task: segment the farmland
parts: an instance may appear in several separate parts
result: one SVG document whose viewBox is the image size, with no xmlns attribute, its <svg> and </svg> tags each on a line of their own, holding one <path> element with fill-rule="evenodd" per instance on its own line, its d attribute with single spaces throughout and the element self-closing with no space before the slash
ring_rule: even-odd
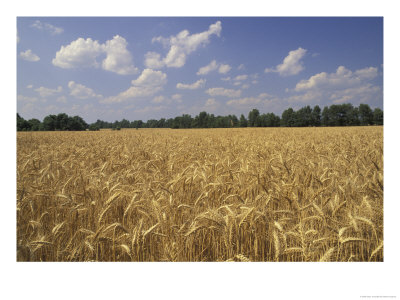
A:
<svg viewBox="0 0 400 300">
<path fill-rule="evenodd" d="M 87 132 L 17 132 L 17 194 L 16 205 L 17 261 L 290 261 L 383 261 L 383 126 L 319 128 L 270 128 L 184 129 L 180 130 L 154 129 Z"/>
</svg>

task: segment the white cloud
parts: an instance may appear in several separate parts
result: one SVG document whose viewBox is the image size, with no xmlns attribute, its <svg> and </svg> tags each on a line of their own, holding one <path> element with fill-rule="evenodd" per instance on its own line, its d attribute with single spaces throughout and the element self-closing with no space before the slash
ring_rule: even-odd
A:
<svg viewBox="0 0 400 300">
<path fill-rule="evenodd" d="M 67 69 L 83 67 L 92 67 L 97 68 L 101 66 L 97 59 L 101 55 L 106 55 L 106 58 L 103 60 L 101 65 L 104 70 L 110 71 L 122 75 L 136 74 L 138 70 L 133 64 L 131 55 L 127 48 L 127 41 L 122 37 L 117 35 L 103 44 L 89 38 L 85 39 L 79 38 L 66 46 L 61 46 L 61 49 L 56 53 L 56 57 L 52 61 L 53 65 Z"/>
<path fill-rule="evenodd" d="M 151 69 L 144 69 L 141 74 L 136 80 L 132 80 L 132 86 L 125 91 L 122 92 L 116 96 L 109 97 L 99 102 L 103 103 L 117 103 L 125 101 L 129 99 L 152 96 L 159 92 L 167 82 L 167 75 L 160 71 L 155 71 Z"/>
<path fill-rule="evenodd" d="M 27 85 L 26 88 L 31 89 L 33 88 L 33 85 L 31 84 L 29 85 Z"/>
<path fill-rule="evenodd" d="M 231 66 L 227 64 L 221 64 L 216 62 L 216 60 L 212 60 L 209 64 L 205 66 L 200 68 L 196 74 L 199 75 L 205 75 L 213 71 L 218 69 L 218 71 L 220 74 L 224 74 L 228 73 L 231 69 Z"/>
<path fill-rule="evenodd" d="M 41 97 L 46 97 L 51 96 L 58 93 L 61 93 L 63 90 L 61 86 L 58 86 L 57 89 L 52 89 L 44 87 L 40 87 L 34 90 L 39 93 Z"/>
<path fill-rule="evenodd" d="M 228 77 L 221 78 L 221 80 L 226 81 L 230 81 L 231 79 L 232 78 L 228 76 Z"/>
<path fill-rule="evenodd" d="M 161 55 L 155 52 L 149 52 L 145 54 L 145 64 L 148 68 L 157 69 L 161 68 L 164 66 L 164 62 L 160 60 L 161 56 Z"/>
<path fill-rule="evenodd" d="M 160 71 L 155 71 L 151 69 L 144 69 L 141 74 L 136 80 L 132 80 L 132 85 L 140 87 L 157 87 L 165 85 L 167 81 L 167 75 L 164 73 Z"/>
<path fill-rule="evenodd" d="M 367 79 L 367 80 L 375 78 L 378 74 L 378 69 L 375 67 L 368 67 L 363 69 L 357 70 L 353 73 L 359 78 L 363 80 L 363 79 Z"/>
<path fill-rule="evenodd" d="M 219 96 L 232 97 L 230 98 L 236 97 L 240 97 L 241 93 L 241 90 L 226 89 L 221 87 L 216 87 L 218 88 L 211 88 L 206 91 L 206 93 L 213 97 L 215 96 Z"/>
<path fill-rule="evenodd" d="M 108 40 L 104 45 L 104 50 L 108 56 L 103 60 L 102 65 L 103 69 L 122 75 L 136 74 L 138 70 L 133 64 L 132 60 L 132 56 L 127 49 L 128 44 L 124 38 L 118 35 L 115 35 L 112 40 Z"/>
<path fill-rule="evenodd" d="M 295 103 L 312 104 L 316 104 L 320 102 L 320 100 L 324 98 L 324 93 L 321 91 L 313 90 L 309 90 L 302 94 L 293 95 L 286 98 L 285 97 L 286 102 L 291 103 Z"/>
<path fill-rule="evenodd" d="M 233 80 L 238 81 L 242 81 L 247 79 L 248 77 L 248 75 L 240 75 L 236 76 Z"/>
<path fill-rule="evenodd" d="M 103 46 L 90 38 L 85 39 L 81 38 L 77 39 L 66 46 L 61 46 L 61 49 L 56 53 L 56 57 L 52 61 L 53 65 L 66 69 L 82 67 L 99 67 L 99 64 L 96 59 L 100 54 L 104 52 Z"/>
<path fill-rule="evenodd" d="M 196 74 L 199 75 L 205 75 L 212 71 L 216 70 L 218 68 L 218 64 L 217 64 L 216 60 L 214 60 L 210 62 L 211 63 L 205 66 L 200 68 Z"/>
<path fill-rule="evenodd" d="M 280 76 L 286 76 L 295 75 L 302 71 L 304 68 L 303 64 L 301 60 L 304 56 L 306 53 L 308 51 L 300 47 L 296 50 L 293 50 L 289 52 L 288 56 L 285 57 L 282 64 L 277 65 L 276 68 L 266 68 L 265 71 L 267 73 L 271 72 L 275 72 L 279 73 Z"/>
<path fill-rule="evenodd" d="M 381 87 L 377 86 L 373 86 L 372 84 L 367 84 L 360 86 L 337 91 L 331 94 L 330 99 L 333 103 L 338 104 L 346 103 L 351 102 L 360 104 L 361 103 L 369 103 L 373 98 L 377 99 L 382 97 L 382 91 Z"/>
<path fill-rule="evenodd" d="M 221 22 L 219 20 L 214 24 L 210 25 L 208 30 L 203 32 L 190 35 L 188 30 L 183 30 L 175 36 L 171 36 L 168 38 L 161 37 L 161 36 L 153 38 L 152 42 L 161 42 L 165 47 L 169 47 L 169 51 L 163 59 L 159 59 L 162 57 L 158 53 L 152 52 L 148 52 L 145 56 L 145 64 L 147 67 L 158 68 L 165 66 L 179 68 L 184 65 L 189 54 L 195 51 L 201 46 L 206 45 L 209 41 L 211 35 L 215 35 L 219 36 L 221 31 Z"/>
<path fill-rule="evenodd" d="M 245 68 L 244 64 L 240 64 L 237 69 L 239 70 L 243 70 Z"/>
<path fill-rule="evenodd" d="M 181 100 L 182 99 L 182 95 L 180 94 L 174 94 L 173 96 L 172 94 L 172 99 L 177 100 Z"/>
<path fill-rule="evenodd" d="M 139 113 L 146 113 L 150 112 L 161 111 L 167 108 L 165 107 L 167 106 L 163 106 L 161 105 L 159 106 L 146 106 L 146 107 L 134 110 L 134 112 Z"/>
<path fill-rule="evenodd" d="M 205 105 L 206 107 L 215 106 L 217 103 L 215 99 L 213 98 L 209 98 L 208 100 L 207 98 Z"/>
<path fill-rule="evenodd" d="M 38 98 L 36 97 L 30 97 L 19 94 L 18 96 L 17 94 L 17 101 L 20 102 L 29 102 L 27 103 L 37 102 Z"/>
<path fill-rule="evenodd" d="M 247 107 L 250 105 L 260 107 L 258 108 L 268 109 L 273 108 L 270 106 L 276 106 L 276 104 L 280 102 L 279 98 L 273 96 L 266 93 L 261 93 L 257 96 L 251 97 L 246 97 L 235 99 L 231 99 L 225 103 L 229 106 L 243 109 L 243 107 Z"/>
<path fill-rule="evenodd" d="M 218 70 L 219 73 L 224 74 L 228 73 L 231 69 L 231 66 L 227 64 L 221 64 Z"/>
<path fill-rule="evenodd" d="M 247 89 L 251 86 L 248 84 L 243 84 L 241 88 L 243 89 Z"/>
<path fill-rule="evenodd" d="M 176 85 L 176 88 L 181 89 L 190 89 L 192 90 L 197 89 L 203 87 L 206 81 L 205 79 L 201 79 L 191 84 L 187 84 L 179 83 Z"/>
<path fill-rule="evenodd" d="M 261 99 L 256 97 L 245 97 L 240 99 L 230 100 L 225 103 L 228 105 L 242 105 L 257 104 L 261 102 Z"/>
<path fill-rule="evenodd" d="M 52 35 L 57 35 L 63 33 L 64 29 L 59 27 L 57 27 L 48 23 L 44 23 L 38 20 L 37 20 L 30 26 L 32 27 L 40 30 L 44 30 L 48 32 Z"/>
<path fill-rule="evenodd" d="M 312 89 L 318 89 L 322 88 L 327 89 L 333 89 L 350 87 L 361 84 L 363 81 L 368 80 L 375 78 L 378 74 L 377 68 L 371 67 L 358 70 L 354 72 L 354 73 L 343 66 L 339 66 L 335 73 L 330 73 L 322 72 L 312 76 L 308 79 L 299 81 L 295 88 L 296 91 L 300 91 Z"/>
<path fill-rule="evenodd" d="M 157 96 L 153 98 L 152 102 L 155 103 L 160 103 L 164 102 L 165 98 L 164 96 L 160 95 L 161 96 Z"/>
<path fill-rule="evenodd" d="M 258 97 L 261 98 L 265 98 L 270 97 L 272 96 L 267 93 L 260 93 Z"/>
<path fill-rule="evenodd" d="M 33 53 L 31 49 L 29 49 L 24 52 L 20 52 L 20 57 L 25 60 L 28 61 L 35 62 L 40 60 L 39 56 Z"/>
<path fill-rule="evenodd" d="M 85 86 L 81 84 L 75 83 L 74 81 L 70 81 L 68 84 L 69 90 L 70 88 L 70 95 L 76 98 L 81 99 L 95 98 L 99 98 L 103 97 L 101 95 L 97 95 L 92 89 Z"/>
<path fill-rule="evenodd" d="M 57 98 L 56 101 L 56 102 L 63 103 L 67 103 L 67 98 L 65 96 L 61 96 Z"/>
<path fill-rule="evenodd" d="M 298 94 L 291 95 L 284 100 L 290 103 L 318 103 L 324 99 L 328 100 L 328 105 L 332 104 L 353 103 L 353 104 L 366 103 L 372 104 L 379 103 L 383 98 L 382 88 L 368 82 L 378 76 L 378 69 L 374 67 L 369 67 L 357 70 L 353 72 L 342 65 L 333 73 L 322 72 L 314 75 L 307 79 L 298 82 L 294 90 L 288 90 L 288 92 L 297 92 Z"/>
</svg>

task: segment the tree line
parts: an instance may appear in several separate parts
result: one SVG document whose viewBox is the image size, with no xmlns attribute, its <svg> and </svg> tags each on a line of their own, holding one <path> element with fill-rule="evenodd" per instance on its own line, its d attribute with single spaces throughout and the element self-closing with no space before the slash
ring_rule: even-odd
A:
<svg viewBox="0 0 400 300">
<path fill-rule="evenodd" d="M 17 131 L 73 131 L 109 129 L 118 130 L 122 128 L 171 128 L 175 129 L 184 128 L 218 128 L 241 127 L 308 127 L 331 126 L 352 126 L 383 125 L 383 112 L 379 107 L 372 110 L 368 104 L 360 104 L 357 108 L 350 104 L 342 104 L 338 105 L 325 106 L 322 111 L 318 104 L 312 108 L 309 105 L 296 110 L 289 108 L 284 111 L 280 117 L 272 113 L 266 113 L 260 114 L 259 109 L 252 109 L 248 114 L 247 119 L 242 113 L 239 119 L 235 115 L 221 116 L 215 116 L 204 111 L 193 117 L 189 114 L 185 114 L 172 118 L 151 119 L 146 122 L 139 120 L 130 121 L 125 119 L 120 121 L 110 122 L 99 120 L 90 124 L 86 123 L 81 117 L 77 116 L 71 117 L 64 113 L 56 115 L 49 115 L 44 118 L 42 122 L 37 119 L 24 120 L 17 112 Z"/>
</svg>

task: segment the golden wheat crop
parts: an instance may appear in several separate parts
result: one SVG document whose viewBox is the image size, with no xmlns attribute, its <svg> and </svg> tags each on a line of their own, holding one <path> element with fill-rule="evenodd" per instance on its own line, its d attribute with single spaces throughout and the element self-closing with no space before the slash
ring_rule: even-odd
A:
<svg viewBox="0 0 400 300">
<path fill-rule="evenodd" d="M 343 128 L 269 128 L 175 130 L 161 129 L 88 132 L 34 132 L 17 134 L 17 261 L 383 261 L 383 127 L 347 127 Z"/>
</svg>

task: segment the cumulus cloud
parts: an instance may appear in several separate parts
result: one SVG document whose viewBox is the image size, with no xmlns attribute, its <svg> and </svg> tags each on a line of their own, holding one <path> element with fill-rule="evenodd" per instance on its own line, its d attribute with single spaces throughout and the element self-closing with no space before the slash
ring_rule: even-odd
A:
<svg viewBox="0 0 400 300">
<path fill-rule="evenodd" d="M 228 73 L 231 69 L 231 66 L 227 64 L 221 64 L 218 70 L 219 73 L 224 74 Z"/>
<path fill-rule="evenodd" d="M 139 113 L 146 113 L 150 112 L 161 111 L 167 108 L 166 107 L 166 106 L 161 105 L 159 106 L 147 106 L 143 108 L 141 108 L 134 110 L 134 112 Z"/>
<path fill-rule="evenodd" d="M 360 86 L 341 90 L 335 92 L 330 95 L 330 100 L 336 104 L 340 104 L 349 102 L 362 103 L 368 103 L 374 99 L 382 99 L 382 91 L 381 87 L 372 85 L 371 83 Z"/>
<path fill-rule="evenodd" d="M 246 106 L 251 105 L 265 106 L 277 101 L 277 98 L 270 95 L 266 93 L 261 93 L 257 96 L 251 97 L 246 97 L 235 99 L 231 99 L 225 103 L 229 106 L 238 107 L 242 107 Z"/>
<path fill-rule="evenodd" d="M 348 69 L 343 66 L 339 66 L 335 73 L 330 73 L 322 72 L 312 76 L 308 79 L 302 80 L 296 84 L 295 90 L 300 91 L 312 89 L 326 88 L 333 89 L 350 87 L 361 84 L 364 80 L 370 80 L 374 78 L 379 74 L 377 68 L 371 67 L 358 70 L 353 73 L 352 71 Z"/>
<path fill-rule="evenodd" d="M 205 66 L 200 68 L 196 74 L 199 75 L 205 75 L 218 68 L 218 64 L 217 64 L 216 60 L 214 60 L 210 62 L 211 63 Z"/>
<path fill-rule="evenodd" d="M 197 89 L 203 87 L 206 81 L 205 79 L 201 79 L 191 84 L 187 84 L 179 83 L 176 85 L 176 88 L 181 89 L 188 89 L 192 90 Z"/>
<path fill-rule="evenodd" d="M 38 92 L 41 97 L 45 97 L 52 96 L 58 93 L 61 93 L 63 90 L 61 86 L 58 86 L 57 89 L 52 89 L 44 87 L 40 87 L 34 90 L 37 92 Z"/>
<path fill-rule="evenodd" d="M 31 49 L 29 49 L 24 52 L 20 52 L 20 57 L 25 60 L 28 61 L 35 62 L 40 60 L 39 56 L 33 53 Z"/>
<path fill-rule="evenodd" d="M 234 98 L 232 97 L 240 97 L 241 93 L 241 90 L 227 89 L 220 87 L 216 87 L 218 88 L 211 88 L 207 90 L 206 89 L 206 93 L 213 97 L 218 96 L 222 96 Z"/>
<path fill-rule="evenodd" d="M 104 70 L 110 71 L 122 75 L 136 74 L 138 70 L 133 64 L 132 56 L 127 49 L 128 44 L 124 38 L 118 35 L 115 35 L 112 40 L 109 40 L 102 44 L 90 38 L 85 39 L 79 38 L 66 46 L 61 46 L 61 49 L 57 52 L 55 57 L 52 61 L 53 65 L 58 67 L 67 69 L 83 67 L 92 67 L 97 68 L 101 66 Z M 100 64 L 98 60 L 98 56 L 106 54 L 106 58 Z"/>
<path fill-rule="evenodd" d="M 161 55 L 155 52 L 149 52 L 145 54 L 145 64 L 148 68 L 157 69 L 161 68 L 164 66 L 164 62 L 161 59 Z"/>
<path fill-rule="evenodd" d="M 205 75 L 213 71 L 218 69 L 218 72 L 221 74 L 225 74 L 231 70 L 231 66 L 227 64 L 221 64 L 216 62 L 216 60 L 212 60 L 209 64 L 205 66 L 200 68 L 196 74 L 199 75 Z"/>
<path fill-rule="evenodd" d="M 37 97 L 33 97 L 25 96 L 20 94 L 18 95 L 17 96 L 17 101 L 20 102 L 29 102 L 27 103 L 37 102 L 38 100 L 38 98 Z"/>
<path fill-rule="evenodd" d="M 139 77 L 131 82 L 132 86 L 125 91 L 122 92 L 116 96 L 109 97 L 99 102 L 106 103 L 116 103 L 125 101 L 129 99 L 152 96 L 159 92 L 167 82 L 167 75 L 161 71 L 157 71 L 150 69 L 144 69 Z"/>
<path fill-rule="evenodd" d="M 63 103 L 67 103 L 67 98 L 65 96 L 61 96 L 57 98 L 56 101 L 56 102 Z"/>
<path fill-rule="evenodd" d="M 174 94 L 173 96 L 172 94 L 172 99 L 175 100 L 180 101 L 182 99 L 182 95 L 180 94 Z"/>
<path fill-rule="evenodd" d="M 30 26 L 39 30 L 43 30 L 48 32 L 52 35 L 57 35 L 63 33 L 64 29 L 59 27 L 57 27 L 48 23 L 44 23 L 38 20 L 37 20 Z"/>
<path fill-rule="evenodd" d="M 275 68 L 266 68 L 265 71 L 267 73 L 271 72 L 275 72 L 279 73 L 280 76 L 286 76 L 295 75 L 301 72 L 304 68 L 301 58 L 302 59 L 307 52 L 308 51 L 300 47 L 296 50 L 293 50 L 289 52 L 288 56 L 285 57 L 282 64 L 277 65 Z"/>
<path fill-rule="evenodd" d="M 216 106 L 217 104 L 216 100 L 214 98 L 210 98 L 206 100 L 205 106 L 208 107 L 212 106 Z"/>
<path fill-rule="evenodd" d="M 68 84 L 68 86 L 70 90 L 70 95 L 76 98 L 81 99 L 96 98 L 100 98 L 103 96 L 101 95 L 97 95 L 92 89 L 85 86 L 81 84 L 75 83 L 74 81 L 70 81 Z"/>
<path fill-rule="evenodd" d="M 97 41 L 92 40 L 91 38 L 87 38 L 86 40 L 82 38 L 77 39 L 66 46 L 61 46 L 61 49 L 56 53 L 56 57 L 52 61 L 53 65 L 62 68 L 68 69 L 72 68 L 85 67 L 99 67 L 99 63 L 96 59 L 100 54 L 104 52 L 103 46 Z"/>
<path fill-rule="evenodd" d="M 154 88 L 162 86 L 166 84 L 167 80 L 167 75 L 164 73 L 160 71 L 156 71 L 151 69 L 144 69 L 142 73 L 136 80 L 132 80 L 132 85 L 139 87 L 154 87 Z"/>
<path fill-rule="evenodd" d="M 155 103 L 160 103 L 164 102 L 165 98 L 164 96 L 160 95 L 161 96 L 157 96 L 153 98 L 152 102 Z"/>
<path fill-rule="evenodd" d="M 369 82 L 378 76 L 378 69 L 374 66 L 352 71 L 343 66 L 339 66 L 336 71 L 332 73 L 322 72 L 314 75 L 307 79 L 299 81 L 296 85 L 294 90 L 288 90 L 297 94 L 289 96 L 285 100 L 290 103 L 319 103 L 323 99 L 328 99 L 328 105 L 332 104 L 340 104 L 350 102 L 354 104 L 359 103 L 379 103 L 383 98 L 382 88 Z"/>
<path fill-rule="evenodd" d="M 240 75 L 236 76 L 233 80 L 238 81 L 242 81 L 247 79 L 248 77 L 248 75 Z"/>
<path fill-rule="evenodd" d="M 124 38 L 118 35 L 111 40 L 106 41 L 103 47 L 107 55 L 107 57 L 103 60 L 102 65 L 103 69 L 122 75 L 136 74 L 139 70 L 134 66 L 132 61 L 132 57 L 130 53 L 127 49 L 128 44 Z"/>
<path fill-rule="evenodd" d="M 261 102 L 261 99 L 256 97 L 243 97 L 245 98 L 230 100 L 225 103 L 228 105 L 242 105 L 257 104 Z"/>
<path fill-rule="evenodd" d="M 210 25 L 208 30 L 200 33 L 190 34 L 188 30 L 183 30 L 175 36 L 171 36 L 167 38 L 159 36 L 152 39 L 152 42 L 158 42 L 162 43 L 164 47 L 169 48 L 169 50 L 165 57 L 161 59 L 161 55 L 155 52 L 148 52 L 145 56 L 145 65 L 149 68 L 173 67 L 178 68 L 184 66 L 188 55 L 197 50 L 201 46 L 206 45 L 209 41 L 211 36 L 214 35 L 220 36 L 221 28 L 222 30 L 221 23 L 222 22 L 218 21 L 214 24 Z"/>
<path fill-rule="evenodd" d="M 368 67 L 363 69 L 357 70 L 354 72 L 355 76 L 356 76 L 362 80 L 364 79 L 368 79 L 367 80 L 375 78 L 378 74 L 378 69 L 375 67 Z"/>
</svg>

